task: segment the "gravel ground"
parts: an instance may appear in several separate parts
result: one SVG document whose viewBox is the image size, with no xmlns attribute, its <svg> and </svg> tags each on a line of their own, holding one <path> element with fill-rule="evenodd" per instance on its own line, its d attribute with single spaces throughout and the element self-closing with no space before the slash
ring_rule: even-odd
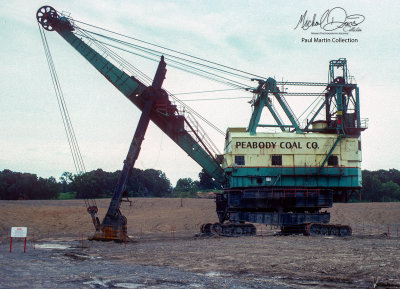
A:
<svg viewBox="0 0 400 289">
<path fill-rule="evenodd" d="M 116 246 L 117 256 L 122 252 L 129 255 L 129 250 L 135 249 L 130 244 L 121 251 L 121 244 L 111 243 L 100 243 L 96 244 L 90 243 L 90 248 L 81 249 L 81 243 L 77 241 L 69 242 L 52 241 L 37 243 L 35 251 L 31 248 L 24 254 L 22 244 L 14 244 L 14 249 L 11 254 L 5 251 L 9 250 L 9 244 L 1 244 L 0 267 L 0 288 L 139 288 L 155 288 L 159 289 L 166 288 L 230 288 L 234 289 L 251 288 L 294 288 L 278 283 L 282 282 L 260 278 L 256 278 L 252 280 L 239 278 L 233 275 L 219 272 L 195 273 L 183 269 L 166 266 L 139 265 L 122 259 L 118 260 L 108 257 Z M 107 255 L 101 256 L 103 250 L 107 251 Z"/>
<path fill-rule="evenodd" d="M 291 236 L 273 236 L 266 233 L 263 237 L 219 238 L 197 238 L 192 235 L 178 235 L 173 240 L 169 234 L 148 234 L 125 243 L 84 241 L 82 250 L 82 241 L 64 238 L 39 240 L 33 250 L 33 243 L 28 241 L 27 252 L 23 254 L 23 242 L 13 242 L 13 252 L 9 254 L 9 240 L 3 239 L 0 245 L 0 288 L 400 288 L 400 239 L 381 236 L 354 236 L 346 238 Z"/>
</svg>

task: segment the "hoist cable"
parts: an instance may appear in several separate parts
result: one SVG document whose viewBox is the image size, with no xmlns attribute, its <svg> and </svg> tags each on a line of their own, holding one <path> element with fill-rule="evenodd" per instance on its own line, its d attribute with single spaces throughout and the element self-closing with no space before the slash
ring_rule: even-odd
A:
<svg viewBox="0 0 400 289">
<path fill-rule="evenodd" d="M 66 133 L 68 142 L 77 174 L 86 173 L 86 169 L 84 163 L 77 140 L 72 123 L 65 100 L 55 67 L 52 57 L 49 45 L 42 26 L 38 22 L 38 26 L 46 58 L 50 72 L 51 77 L 58 105 L 62 119 L 64 128 Z M 95 199 L 90 199 L 84 196 L 85 205 L 88 207 L 92 205 L 97 207 Z"/>
<path fill-rule="evenodd" d="M 78 173 L 85 170 L 83 162 L 76 139 L 71 121 L 69 115 L 68 111 L 60 84 L 58 78 L 49 48 L 47 40 L 45 34 L 41 31 L 42 38 L 46 55 L 48 62 L 53 83 L 59 106 L 60 111 L 62 115 L 63 119 L 64 126 L 66 131 L 70 146 L 71 151 L 73 155 L 76 168 Z"/>
</svg>

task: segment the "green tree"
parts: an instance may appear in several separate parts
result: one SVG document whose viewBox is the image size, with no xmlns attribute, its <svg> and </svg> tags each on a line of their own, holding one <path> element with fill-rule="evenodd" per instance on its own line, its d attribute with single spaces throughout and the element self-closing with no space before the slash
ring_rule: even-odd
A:
<svg viewBox="0 0 400 289">
<path fill-rule="evenodd" d="M 65 192 L 69 191 L 71 182 L 72 182 L 74 177 L 72 173 L 70 172 L 64 172 L 59 179 L 61 183 L 62 187 L 62 188 L 63 193 L 67 193 Z"/>
<path fill-rule="evenodd" d="M 172 189 L 170 182 L 166 177 L 165 173 L 159 170 L 149 169 L 144 171 L 134 168 L 130 177 L 126 185 L 126 189 L 124 193 L 131 197 L 170 197 Z M 121 171 L 117 171 L 112 173 L 99 169 L 97 170 L 74 176 L 70 186 L 73 191 L 77 192 L 77 198 L 88 198 L 111 197 L 114 192 L 121 173 Z"/>
<path fill-rule="evenodd" d="M 159 170 L 149 169 L 143 171 L 139 169 L 134 168 L 127 184 L 126 192 L 127 191 L 129 197 L 167 197 L 171 196 L 172 188 L 169 180 L 163 172 Z"/>
<path fill-rule="evenodd" d="M 199 189 L 202 190 L 218 190 L 222 189 L 222 185 L 217 182 L 203 169 L 202 170 L 199 174 Z"/>
<path fill-rule="evenodd" d="M 368 171 L 364 171 L 363 173 L 362 186 L 362 200 L 365 201 L 375 201 L 373 202 L 380 201 L 381 196 L 380 195 L 381 180 L 380 182 L 379 177 Z"/>
<path fill-rule="evenodd" d="M 177 183 L 174 189 L 174 196 L 177 197 L 195 197 L 196 193 L 199 189 L 199 181 L 194 181 L 190 178 L 180 178 L 177 182 Z"/>
<path fill-rule="evenodd" d="M 142 184 L 142 188 L 146 188 L 150 194 L 151 196 L 158 197 L 169 197 L 171 194 L 172 189 L 171 186 L 170 182 L 166 177 L 165 173 L 159 170 L 150 169 L 146 169 L 148 170 L 143 171 L 141 175 L 140 183 Z"/>
<path fill-rule="evenodd" d="M 388 202 L 393 201 L 400 201 L 400 186 L 396 183 L 392 181 L 388 181 L 390 182 L 383 183 L 381 186 L 380 190 L 380 194 L 382 197 L 380 201 Z"/>
<path fill-rule="evenodd" d="M 9 170 L 3 170 L 0 174 L 0 195 L 1 199 L 13 200 L 24 199 L 50 199 L 57 198 L 60 189 L 59 185 L 56 180 L 52 177 L 47 179 L 39 177 L 39 179 L 35 174 L 25 173 L 13 172 Z"/>
<path fill-rule="evenodd" d="M 117 183 L 118 178 L 117 174 L 106 172 L 101 169 L 99 169 L 92 171 L 88 172 L 77 175 L 74 176 L 71 185 L 72 190 L 77 192 L 76 198 L 96 198 L 111 197 L 116 183 Z"/>
</svg>

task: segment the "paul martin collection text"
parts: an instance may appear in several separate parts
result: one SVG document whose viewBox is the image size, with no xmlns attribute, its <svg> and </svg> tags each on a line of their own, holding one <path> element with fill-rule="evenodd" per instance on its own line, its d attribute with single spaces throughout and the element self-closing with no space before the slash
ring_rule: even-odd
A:
<svg viewBox="0 0 400 289">
<path fill-rule="evenodd" d="M 344 38 L 340 37 L 324 38 L 315 37 L 312 37 L 308 38 L 301 38 L 301 42 L 304 43 L 357 43 L 359 39 L 355 38 Z"/>
</svg>

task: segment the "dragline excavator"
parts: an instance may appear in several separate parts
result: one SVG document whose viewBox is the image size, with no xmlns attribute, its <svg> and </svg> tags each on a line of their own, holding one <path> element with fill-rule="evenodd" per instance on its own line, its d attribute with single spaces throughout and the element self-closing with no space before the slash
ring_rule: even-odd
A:
<svg viewBox="0 0 400 289">
<path fill-rule="evenodd" d="M 247 128 L 227 128 L 224 155 L 216 155 L 192 121 L 170 100 L 170 95 L 161 87 L 167 71 L 163 55 L 151 85 L 147 86 L 135 76 L 126 73 L 93 48 L 90 41 L 83 40 L 76 35 L 77 28 L 72 19 L 61 14 L 49 6 L 43 6 L 36 13 L 37 20 L 45 30 L 55 31 L 83 56 L 142 112 L 107 213 L 102 222 L 98 219 L 96 206 L 88 206 L 96 231 L 93 239 L 123 240 L 127 234 L 127 222 L 120 210 L 122 196 L 136 160 L 150 120 L 155 124 L 206 171 L 214 180 L 223 185 L 224 191 L 216 195 L 216 211 L 219 219 L 219 223 L 202 225 L 201 232 L 205 234 L 217 234 L 230 236 L 253 235 L 257 232 L 253 223 L 280 226 L 283 233 L 321 234 L 341 236 L 352 235 L 350 226 L 329 224 L 330 216 L 328 212 L 321 212 L 321 208 L 331 208 L 334 201 L 347 201 L 353 193 L 359 192 L 361 187 L 361 145 L 360 134 L 366 127 L 360 118 L 358 86 L 349 81 L 346 59 L 332 60 L 329 67 L 330 74 L 329 83 L 284 83 L 290 85 L 324 86 L 325 90 L 318 105 L 306 125 L 302 127 L 288 104 L 274 79 L 254 78 L 259 85 L 251 90 L 255 96 L 252 101 L 253 113 Z M 261 113 L 264 107 L 268 108 L 277 124 L 271 125 L 259 124 Z M 273 105 L 272 98 L 281 106 L 290 124 L 285 124 Z M 282 131 L 278 133 L 256 132 L 258 127 L 276 127 Z M 325 120 L 316 120 L 317 115 L 325 108 Z M 337 70 L 342 72 L 338 77 Z"/>
</svg>

